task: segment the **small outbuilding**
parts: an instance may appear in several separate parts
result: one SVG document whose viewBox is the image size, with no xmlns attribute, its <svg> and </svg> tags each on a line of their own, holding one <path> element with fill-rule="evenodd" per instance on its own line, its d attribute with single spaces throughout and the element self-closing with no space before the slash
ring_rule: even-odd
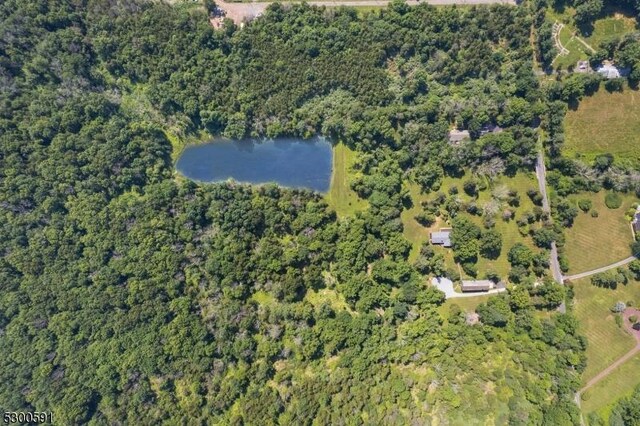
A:
<svg viewBox="0 0 640 426">
<path fill-rule="evenodd" d="M 575 71 L 581 73 L 586 73 L 590 71 L 589 62 L 584 60 L 580 60 L 577 62 L 577 66 L 575 70 Z"/>
<path fill-rule="evenodd" d="M 461 286 L 462 292 L 484 292 L 488 291 L 492 289 L 494 284 L 491 280 L 463 280 Z"/>
<path fill-rule="evenodd" d="M 438 231 L 430 233 L 430 240 L 431 244 L 436 245 L 441 245 L 448 248 L 452 246 L 450 237 L 451 229 L 441 229 Z"/>
</svg>

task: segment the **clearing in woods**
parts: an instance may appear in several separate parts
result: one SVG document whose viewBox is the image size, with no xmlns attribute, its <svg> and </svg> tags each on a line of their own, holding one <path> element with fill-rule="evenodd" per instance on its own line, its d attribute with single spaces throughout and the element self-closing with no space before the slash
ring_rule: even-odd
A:
<svg viewBox="0 0 640 426">
<path fill-rule="evenodd" d="M 333 169 L 330 189 L 327 198 L 328 203 L 336 212 L 339 217 L 352 215 L 361 210 L 366 209 L 368 205 L 366 201 L 359 198 L 357 194 L 351 189 L 350 185 L 351 181 L 350 177 L 354 174 L 353 167 L 356 159 L 355 152 L 341 142 L 333 147 Z"/>
</svg>

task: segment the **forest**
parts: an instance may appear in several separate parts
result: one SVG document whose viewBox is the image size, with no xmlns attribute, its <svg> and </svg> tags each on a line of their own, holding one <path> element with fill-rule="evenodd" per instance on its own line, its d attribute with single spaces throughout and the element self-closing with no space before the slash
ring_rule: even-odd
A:
<svg viewBox="0 0 640 426">
<path fill-rule="evenodd" d="M 51 411 L 58 424 L 147 424 L 172 423 L 253 424 L 426 424 L 432 422 L 562 425 L 579 424 L 579 410 L 573 401 L 585 363 L 586 342 L 570 309 L 562 314 L 554 309 L 572 297 L 572 290 L 553 283 L 542 260 L 557 229 L 540 217 L 535 250 L 519 244 L 507 253 L 518 285 L 478 306 L 479 323 L 424 280 L 439 264 L 428 244 L 414 263 L 408 260 L 410 244 L 403 236 L 400 215 L 409 200 L 401 183 L 409 178 L 425 192 L 438 192 L 445 176 L 472 175 L 487 179 L 533 169 L 539 125 L 546 131 L 549 152 L 561 144 L 563 111 L 594 83 L 576 78 L 541 87 L 532 69 L 531 8 L 502 6 L 458 8 L 410 7 L 398 0 L 380 12 L 360 14 L 353 9 L 273 5 L 260 18 L 240 29 L 230 21 L 214 32 L 203 8 L 133 0 L 52 0 L 44 3 L 9 0 L 0 3 L 0 360 L 0 406 L 9 411 Z M 172 157 L 176 141 L 202 131 L 231 138 L 323 135 L 356 149 L 361 176 L 352 187 L 370 208 L 340 220 L 320 194 L 270 185 L 199 184 L 174 176 Z M 499 235 L 455 216 L 461 207 L 443 197 L 442 204 L 457 225 L 454 252 L 471 272 L 479 255 L 500 252 Z M 472 139 L 454 146 L 447 137 L 451 126 L 469 130 Z M 571 205 L 554 207 L 559 228 L 572 220 Z M 562 176 L 556 180 L 577 185 L 599 184 Z M 623 400 L 618 415 L 634 415 Z M 500 126 L 502 133 L 484 133 L 485 126 Z M 474 192 L 474 180 L 463 189 Z"/>
</svg>

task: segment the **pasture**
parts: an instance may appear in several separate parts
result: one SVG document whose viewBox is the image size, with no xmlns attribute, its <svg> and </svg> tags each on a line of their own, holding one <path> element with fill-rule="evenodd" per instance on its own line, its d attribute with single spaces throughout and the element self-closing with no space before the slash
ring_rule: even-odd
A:
<svg viewBox="0 0 640 426">
<path fill-rule="evenodd" d="M 638 201 L 636 197 L 622 194 L 623 203 L 619 209 L 609 209 L 605 204 L 606 190 L 598 193 L 583 193 L 571 196 L 570 200 L 577 206 L 578 200 L 587 199 L 592 202 L 592 211 L 598 212 L 598 217 L 594 218 L 589 212 L 585 213 L 580 211 L 571 228 L 565 228 L 565 241 L 564 252 L 569 262 L 569 275 L 592 270 L 621 260 L 631 255 L 630 248 L 633 238 L 629 220 L 626 216 L 627 211 L 633 203 Z"/>
<path fill-rule="evenodd" d="M 619 285 L 615 290 L 591 286 L 590 279 L 586 278 L 573 283 L 575 296 L 574 303 L 574 312 L 580 323 L 581 331 L 587 338 L 588 346 L 586 351 L 587 361 L 587 367 L 583 375 L 583 384 L 592 378 L 632 348 L 635 344 L 634 339 L 615 323 L 615 315 L 609 310 L 616 302 L 620 301 L 637 306 L 640 302 L 640 282 L 632 281 L 625 286 Z M 631 392 L 634 386 L 640 382 L 640 356 L 636 356 L 621 366 L 610 375 L 595 385 L 588 391 L 587 399 L 582 401 L 582 412 L 587 413 L 605 408 L 619 398 Z"/>
<path fill-rule="evenodd" d="M 622 162 L 626 159 L 636 161 L 640 158 L 640 145 L 637 140 L 637 136 L 640 132 L 640 92 L 625 87 L 624 91 L 610 93 L 602 88 L 592 96 L 583 98 L 576 110 L 570 110 L 565 117 L 565 143 L 564 147 L 565 155 L 591 160 L 600 154 L 607 153 L 613 154 L 618 162 Z"/>
</svg>

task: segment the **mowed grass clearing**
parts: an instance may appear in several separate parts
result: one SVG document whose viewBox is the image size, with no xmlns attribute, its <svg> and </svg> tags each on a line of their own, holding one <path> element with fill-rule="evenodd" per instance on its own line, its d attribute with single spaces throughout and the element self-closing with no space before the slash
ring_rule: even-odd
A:
<svg viewBox="0 0 640 426">
<path fill-rule="evenodd" d="M 578 61 L 588 59 L 590 50 L 576 38 L 580 37 L 573 34 L 575 30 L 565 25 L 561 30 L 559 34 L 559 39 L 561 43 L 569 52 L 567 55 L 558 55 L 553 62 L 553 66 L 556 68 L 562 68 L 566 69 L 570 67 L 575 67 Z"/>
<path fill-rule="evenodd" d="M 615 290 L 596 287 L 590 284 L 590 279 L 587 278 L 574 282 L 574 311 L 580 323 L 581 331 L 587 338 L 588 346 L 586 351 L 587 361 L 587 367 L 583 375 L 583 384 L 592 378 L 634 347 L 635 340 L 616 324 L 614 314 L 609 310 L 617 301 L 632 302 L 636 307 L 640 300 L 640 282 L 632 281 L 625 286 L 619 285 Z M 589 398 L 582 402 L 582 408 L 585 413 L 601 409 L 631 391 L 640 381 L 640 369 L 629 367 L 640 363 L 640 356 L 630 360 L 589 390 Z"/>
<path fill-rule="evenodd" d="M 330 188 L 327 197 L 327 202 L 336 212 L 339 217 L 343 217 L 355 214 L 358 211 L 366 209 L 368 205 L 366 201 L 359 198 L 357 194 L 350 187 L 351 182 L 350 177 L 355 173 L 352 168 L 355 162 L 355 158 L 356 153 L 340 142 L 333 149 L 333 168 Z"/>
<path fill-rule="evenodd" d="M 482 296 L 463 298 L 457 298 L 447 299 L 438 309 L 441 316 L 448 319 L 451 305 L 458 305 L 463 312 L 468 313 L 473 313 L 480 304 L 485 303 L 492 297 L 495 297 L 491 295 Z"/>
<path fill-rule="evenodd" d="M 601 43 L 610 39 L 624 35 L 634 31 L 636 27 L 636 20 L 632 17 L 626 16 L 620 13 L 613 13 L 611 16 L 595 21 L 594 26 L 594 31 L 586 40 L 590 45 L 596 49 L 598 49 Z"/>
<path fill-rule="evenodd" d="M 607 422 L 615 402 L 621 398 L 630 396 L 633 391 L 640 383 L 640 355 L 636 355 L 623 364 L 618 368 L 587 391 L 588 399 L 581 402 L 581 406 L 584 413 L 588 415 L 591 412 L 596 412 Z"/>
<path fill-rule="evenodd" d="M 620 285 L 615 289 L 600 288 L 592 285 L 589 278 L 584 278 L 573 283 L 575 296 L 574 301 L 574 311 L 580 323 L 582 333 L 587 337 L 589 344 L 586 352 L 587 358 L 587 367 L 583 375 L 584 384 L 607 367 L 613 362 L 634 347 L 634 339 L 615 323 L 615 316 L 610 310 L 618 301 L 640 303 L 640 283 L 633 281 L 625 285 Z M 640 382 L 640 371 L 637 376 Z"/>
<path fill-rule="evenodd" d="M 605 204 L 606 190 L 598 193 L 583 193 L 569 197 L 571 201 L 577 205 L 579 199 L 590 199 L 593 205 L 592 209 L 598 212 L 599 216 L 595 218 L 589 213 L 580 212 L 571 228 L 565 228 L 565 241 L 564 252 L 569 262 L 569 274 L 581 273 L 611 264 L 631 256 L 630 245 L 633 241 L 633 237 L 629 220 L 626 216 L 627 211 L 637 199 L 631 195 L 620 194 L 623 200 L 622 206 L 617 209 L 609 209 Z"/>
<path fill-rule="evenodd" d="M 572 157 L 583 157 L 589 161 L 599 154 L 608 153 L 614 154 L 617 161 L 631 160 L 636 162 L 640 157 L 640 144 L 637 139 L 640 134 L 640 92 L 625 87 L 623 92 L 610 93 L 602 88 L 592 96 L 583 98 L 576 111 L 568 111 L 565 120 L 565 131 L 566 139 L 564 147 L 565 155 Z"/>
</svg>

